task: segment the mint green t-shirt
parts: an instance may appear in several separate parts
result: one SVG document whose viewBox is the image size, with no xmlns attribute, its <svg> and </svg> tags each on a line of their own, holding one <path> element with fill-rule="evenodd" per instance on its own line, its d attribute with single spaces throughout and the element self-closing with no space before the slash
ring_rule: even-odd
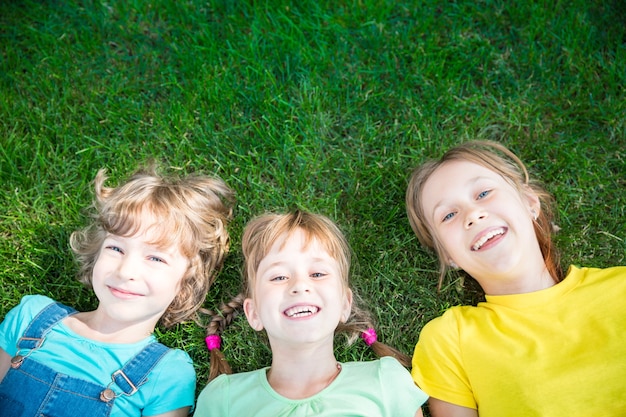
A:
<svg viewBox="0 0 626 417">
<path fill-rule="evenodd" d="M 30 358 L 51 368 L 56 371 L 97 384 L 107 386 L 111 381 L 111 374 L 121 368 L 148 344 L 157 340 L 152 336 L 132 344 L 123 344 L 105 343 L 87 339 L 75 333 L 62 323 L 58 323 L 47 334 L 41 347 L 32 351 Z M 130 396 L 122 395 L 116 398 L 110 417 L 132 417 L 156 415 L 180 408 L 193 405 L 195 390 L 195 373 L 191 359 L 185 352 L 172 348 L 158 363 L 148 376 L 148 381 L 134 394 Z M 16 354 L 16 343 L 37 313 L 55 300 L 39 295 L 30 295 L 22 298 L 21 303 L 10 311 L 0 325 L 0 347 L 12 357 Z M 111 388 L 117 393 L 122 392 L 115 384 Z"/>
<path fill-rule="evenodd" d="M 268 368 L 231 375 L 221 375 L 204 388 L 199 396 L 194 417 L 244 417 L 248 416 L 261 417 L 299 417 L 308 416 L 331 417 L 386 417 L 413 417 L 422 404 L 427 400 L 428 396 L 414 384 L 408 371 L 396 359 L 389 357 L 384 357 L 378 360 L 366 362 L 350 362 L 342 364 L 342 370 L 334 381 L 322 391 L 306 399 L 294 400 L 283 397 L 274 391 L 269 384 L 266 377 Z"/>
</svg>

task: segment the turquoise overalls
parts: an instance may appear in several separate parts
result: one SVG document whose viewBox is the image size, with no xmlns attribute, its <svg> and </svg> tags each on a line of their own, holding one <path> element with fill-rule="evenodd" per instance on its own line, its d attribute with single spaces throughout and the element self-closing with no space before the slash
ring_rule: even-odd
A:
<svg viewBox="0 0 626 417">
<path fill-rule="evenodd" d="M 111 387 L 114 383 L 122 391 L 122 395 L 133 395 L 147 379 L 149 373 L 169 349 L 160 343 L 155 342 L 148 345 L 121 368 L 111 375 L 111 380 L 99 385 L 55 371 L 46 365 L 29 358 L 30 352 L 41 347 L 45 340 L 46 333 L 56 324 L 69 315 L 77 313 L 73 308 L 57 303 L 53 303 L 43 309 L 31 322 L 17 344 L 18 351 L 11 361 L 11 367 L 0 384 L 0 417 L 108 417 L 114 406 L 116 395 Z M 137 416 L 141 416 L 141 410 L 137 410 Z"/>
</svg>

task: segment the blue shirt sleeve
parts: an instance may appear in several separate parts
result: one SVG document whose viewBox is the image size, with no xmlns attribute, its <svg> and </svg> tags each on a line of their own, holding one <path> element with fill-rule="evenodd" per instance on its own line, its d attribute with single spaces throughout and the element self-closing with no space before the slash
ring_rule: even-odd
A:
<svg viewBox="0 0 626 417">
<path fill-rule="evenodd" d="M 146 406 L 142 414 L 148 416 L 156 415 L 187 406 L 193 407 L 195 398 L 196 376 L 192 361 L 187 353 L 178 349 L 172 349 L 160 362 L 150 376 L 153 380 L 151 386 L 154 389 L 150 396 L 151 401 Z"/>
<path fill-rule="evenodd" d="M 17 352 L 17 342 L 24 332 L 36 314 L 40 312 L 47 305 L 54 303 L 54 301 L 48 297 L 40 295 L 27 295 L 22 298 L 19 304 L 9 311 L 0 325 L 0 346 L 9 356 L 14 356 Z"/>
</svg>

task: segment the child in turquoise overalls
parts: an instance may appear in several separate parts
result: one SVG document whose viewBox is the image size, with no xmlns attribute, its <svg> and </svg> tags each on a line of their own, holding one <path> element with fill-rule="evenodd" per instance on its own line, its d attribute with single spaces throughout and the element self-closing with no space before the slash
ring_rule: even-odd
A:
<svg viewBox="0 0 626 417">
<path fill-rule="evenodd" d="M 187 416 L 194 404 L 195 374 L 190 357 L 181 350 L 168 348 L 156 341 L 153 332 L 159 321 L 166 327 L 194 317 L 203 301 L 228 249 L 229 241 L 226 225 L 231 216 L 232 192 L 222 180 L 203 176 L 192 176 L 181 179 L 160 177 L 152 168 L 134 174 L 128 181 L 116 188 L 105 187 L 106 174 L 102 169 L 95 178 L 97 216 L 94 225 L 72 235 L 71 244 L 81 266 L 80 280 L 93 289 L 100 303 L 94 311 L 79 312 L 42 295 L 25 295 L 19 305 L 9 312 L 0 326 L 0 415 L 16 417 L 56 416 Z"/>
</svg>

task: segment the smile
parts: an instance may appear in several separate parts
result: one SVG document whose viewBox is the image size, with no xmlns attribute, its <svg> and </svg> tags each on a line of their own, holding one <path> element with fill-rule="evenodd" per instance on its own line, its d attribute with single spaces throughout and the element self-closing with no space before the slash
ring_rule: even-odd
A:
<svg viewBox="0 0 626 417">
<path fill-rule="evenodd" d="M 121 289 L 112 287 L 109 287 L 109 289 L 114 296 L 118 298 L 127 299 L 135 298 L 137 297 L 141 297 L 142 295 Z"/>
<path fill-rule="evenodd" d="M 484 235 L 477 241 L 471 247 L 472 251 L 476 251 L 480 249 L 486 243 L 492 239 L 497 236 L 503 235 L 506 231 L 504 228 L 498 228 L 493 230 L 492 230 L 487 233 Z"/>
<path fill-rule="evenodd" d="M 284 314 L 291 318 L 297 318 L 310 316 L 317 313 L 320 310 L 319 307 L 313 306 L 295 306 L 285 310 Z"/>
</svg>

